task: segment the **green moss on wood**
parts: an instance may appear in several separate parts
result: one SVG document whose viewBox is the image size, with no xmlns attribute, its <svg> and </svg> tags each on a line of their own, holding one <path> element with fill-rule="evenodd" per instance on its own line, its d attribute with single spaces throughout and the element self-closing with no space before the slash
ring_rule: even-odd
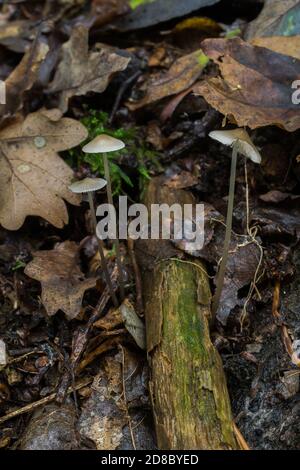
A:
<svg viewBox="0 0 300 470">
<path fill-rule="evenodd" d="M 170 251 L 169 242 L 165 240 L 157 241 L 146 240 L 139 245 L 141 253 L 151 253 L 150 260 L 145 258 L 141 265 L 143 272 L 143 289 L 145 296 L 145 309 L 148 355 L 152 371 L 150 385 L 158 443 L 160 449 L 237 449 L 238 445 L 235 439 L 229 399 L 221 359 L 210 340 L 209 323 L 211 318 L 210 305 L 211 295 L 206 270 L 201 262 L 176 259 L 163 260 Z M 191 204 L 195 202 L 190 192 L 182 190 L 172 190 L 163 184 L 163 176 L 150 180 L 144 199 L 149 210 L 151 204 L 164 202 L 170 205 L 174 203 Z"/>
<path fill-rule="evenodd" d="M 208 322 L 208 309 L 207 302 L 210 297 L 208 280 L 203 270 L 203 266 L 199 263 L 199 269 L 191 264 L 172 261 L 166 261 L 155 268 L 148 283 L 148 291 L 155 292 L 150 305 L 146 309 L 147 321 L 157 321 L 161 323 L 160 339 L 156 348 L 150 352 L 153 371 L 152 384 L 156 406 L 156 418 L 159 424 L 157 428 L 161 434 L 161 445 L 170 448 L 191 448 L 232 449 L 236 448 L 236 442 L 234 438 L 229 400 L 220 357 L 210 341 Z M 199 282 L 203 293 L 203 301 L 199 303 Z M 172 436 L 173 431 L 177 432 L 177 436 Z M 166 427 L 170 426 L 169 432 Z"/>
</svg>

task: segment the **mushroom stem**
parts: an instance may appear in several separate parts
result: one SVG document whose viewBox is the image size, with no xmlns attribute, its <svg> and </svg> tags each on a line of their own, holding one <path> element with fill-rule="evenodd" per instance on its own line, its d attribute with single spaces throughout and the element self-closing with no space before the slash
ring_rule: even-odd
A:
<svg viewBox="0 0 300 470">
<path fill-rule="evenodd" d="M 124 289 L 124 280 L 121 259 L 120 253 L 119 240 L 117 236 L 115 240 L 116 252 L 116 257 L 119 275 L 120 287 L 120 293 L 121 301 L 123 301 L 125 296 Z M 113 199 L 112 192 L 110 175 L 108 158 L 106 153 L 103 153 L 104 166 L 105 178 L 107 182 L 107 193 L 108 203 L 113 206 Z"/>
<path fill-rule="evenodd" d="M 104 253 L 102 244 L 102 240 L 100 240 L 97 236 L 98 245 L 98 249 L 101 261 L 101 263 L 104 273 L 107 285 L 109 289 L 112 300 L 116 308 L 117 307 L 119 306 L 118 301 L 115 293 L 113 287 L 108 269 L 107 264 Z M 95 234 L 96 234 L 96 230 L 97 222 L 92 192 L 88 192 L 87 194 L 91 213 L 93 226 Z"/>
<path fill-rule="evenodd" d="M 214 317 L 219 307 L 219 303 L 224 283 L 225 274 L 229 253 L 230 242 L 231 238 L 232 224 L 233 211 L 234 201 L 235 187 L 236 173 L 236 169 L 238 150 L 238 139 L 233 145 L 232 154 L 230 176 L 230 180 L 228 201 L 226 221 L 226 228 L 222 259 L 217 277 L 216 290 L 213 298 L 212 307 L 212 313 Z"/>
</svg>

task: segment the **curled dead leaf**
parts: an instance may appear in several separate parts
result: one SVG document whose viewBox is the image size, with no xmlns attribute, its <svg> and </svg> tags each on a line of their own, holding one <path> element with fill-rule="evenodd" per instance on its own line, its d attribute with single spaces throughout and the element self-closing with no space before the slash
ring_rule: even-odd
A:
<svg viewBox="0 0 300 470">
<path fill-rule="evenodd" d="M 104 91 L 115 73 L 125 70 L 131 58 L 123 56 L 114 51 L 113 48 L 103 45 L 100 51 L 88 51 L 88 29 L 82 25 L 78 25 L 74 29 L 69 40 L 62 46 L 61 57 L 54 79 L 49 88 L 50 93 L 55 93 L 59 94 L 59 108 L 64 112 L 67 110 L 69 97 L 84 95 L 91 91 L 99 93 Z"/>
<path fill-rule="evenodd" d="M 190 87 L 198 79 L 208 62 L 208 58 L 203 53 L 200 49 L 177 59 L 167 72 L 155 76 L 147 85 L 147 92 L 143 99 L 135 103 L 129 103 L 128 107 L 133 110 L 137 109 L 155 102 L 166 97 L 177 94 Z"/>
<path fill-rule="evenodd" d="M 295 80 L 300 79 L 300 61 L 292 57 L 274 52 L 266 48 L 251 45 L 238 38 L 232 39 L 210 39 L 203 41 L 202 46 L 204 53 L 214 60 L 219 66 L 221 76 L 200 82 L 194 86 L 194 92 L 204 96 L 210 105 L 237 123 L 239 127 L 248 126 L 253 129 L 259 127 L 270 125 L 277 125 L 291 132 L 300 128 L 300 119 L 299 106 L 292 101 L 293 90 L 292 85 Z"/>
<path fill-rule="evenodd" d="M 76 242 L 67 241 L 60 244 L 52 250 L 39 251 L 34 254 L 34 258 L 26 267 L 24 271 L 26 275 L 40 282 L 42 286 L 42 302 L 49 316 L 54 315 L 58 310 L 62 310 L 70 321 L 75 318 L 80 312 L 84 292 L 88 289 L 95 287 L 97 279 L 93 278 L 86 279 L 80 269 L 79 264 L 79 250 Z"/>
<path fill-rule="evenodd" d="M 6 95 L 6 104 L 0 104 L 0 117 L 5 118 L 11 116 L 22 107 L 22 101 L 24 93 L 32 87 L 38 76 L 40 67 L 46 56 L 49 50 L 49 48 L 47 44 L 37 38 L 32 44 L 31 46 L 24 55 L 21 61 L 5 81 Z"/>
</svg>

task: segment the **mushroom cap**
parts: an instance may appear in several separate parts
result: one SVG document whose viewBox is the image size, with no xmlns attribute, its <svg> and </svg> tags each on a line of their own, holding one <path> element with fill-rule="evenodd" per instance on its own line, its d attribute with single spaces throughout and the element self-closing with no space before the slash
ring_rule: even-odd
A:
<svg viewBox="0 0 300 470">
<path fill-rule="evenodd" d="M 104 153 L 111 152 L 123 149 L 125 146 L 124 142 L 111 136 L 104 134 L 100 134 L 87 144 L 84 146 L 82 150 L 86 153 Z"/>
<path fill-rule="evenodd" d="M 230 130 L 219 130 L 210 132 L 209 135 L 211 138 L 225 145 L 230 146 L 238 142 L 238 148 L 239 152 L 249 159 L 255 163 L 261 163 L 261 156 L 259 152 L 253 143 L 249 135 L 245 130 L 241 128 Z"/>
<path fill-rule="evenodd" d="M 107 183 L 105 179 L 99 178 L 92 178 L 86 177 L 85 179 L 77 181 L 73 183 L 69 186 L 69 189 L 74 193 L 86 193 L 96 191 L 101 189 L 105 187 Z"/>
</svg>

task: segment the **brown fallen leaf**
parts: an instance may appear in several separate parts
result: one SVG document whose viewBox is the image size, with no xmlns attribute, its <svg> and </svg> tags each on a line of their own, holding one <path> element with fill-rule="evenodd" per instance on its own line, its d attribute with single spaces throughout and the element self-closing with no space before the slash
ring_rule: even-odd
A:
<svg viewBox="0 0 300 470">
<path fill-rule="evenodd" d="M 0 224 L 7 229 L 14 230 L 20 229 L 27 215 L 40 216 L 58 228 L 62 228 L 68 221 L 68 213 L 63 198 L 70 203 L 76 205 L 80 203 L 78 196 L 70 192 L 68 188 L 73 176 L 71 168 L 58 156 L 57 152 L 65 150 L 77 145 L 87 137 L 87 130 L 81 123 L 69 118 L 60 118 L 61 114 L 58 110 L 41 110 L 29 115 L 25 118 L 16 118 L 11 124 L 0 131 Z"/>
<path fill-rule="evenodd" d="M 75 318 L 80 312 L 84 292 L 88 289 L 93 288 L 96 284 L 96 278 L 85 279 L 79 267 L 79 250 L 78 246 L 75 242 L 67 241 L 57 245 L 53 250 L 38 251 L 34 253 L 34 258 L 26 267 L 24 271 L 26 275 L 40 282 L 42 286 L 42 302 L 49 316 L 54 315 L 58 310 L 62 310 L 70 321 Z"/>
<path fill-rule="evenodd" d="M 30 90 L 37 79 L 40 67 L 46 56 L 49 50 L 48 45 L 37 38 L 28 50 L 24 55 L 21 61 L 5 81 L 6 93 L 6 104 L 0 104 L 0 118 L 5 118 L 11 116 L 22 107 L 23 96 L 25 91 Z"/>
<path fill-rule="evenodd" d="M 88 29 L 82 25 L 78 25 L 74 29 L 69 40 L 62 46 L 61 57 L 54 79 L 49 88 L 49 93 L 59 93 L 59 107 L 63 113 L 68 109 L 68 101 L 71 97 L 83 95 L 91 91 L 99 93 L 104 91 L 115 73 L 126 69 L 131 57 L 126 57 L 114 52 L 112 48 L 103 46 L 100 51 L 88 51 Z"/>
<path fill-rule="evenodd" d="M 295 36 L 288 36 L 290 37 L 281 36 L 261 37 L 252 39 L 251 42 L 252 45 L 257 46 L 264 47 L 276 52 L 290 56 L 300 60 L 300 35 Z"/>
<path fill-rule="evenodd" d="M 195 51 L 176 60 L 167 72 L 157 75 L 148 82 L 147 87 L 147 92 L 143 99 L 137 102 L 128 104 L 128 107 L 132 110 L 134 110 L 158 101 L 163 98 L 180 93 L 190 87 L 198 79 L 208 62 L 207 58 L 200 49 Z"/>
<path fill-rule="evenodd" d="M 292 103 L 292 84 L 295 80 L 300 79 L 300 61 L 292 57 L 274 52 L 266 48 L 251 45 L 238 38 L 232 39 L 209 39 L 202 42 L 203 52 L 213 59 L 219 66 L 221 76 L 200 82 L 194 86 L 194 92 L 203 96 L 208 103 L 231 120 L 235 121 L 239 127 L 248 126 L 252 129 L 269 125 L 277 125 L 291 132 L 300 128 L 300 119 L 299 106 Z"/>
<path fill-rule="evenodd" d="M 299 20 L 297 21 L 299 17 L 300 4 L 299 0 L 265 0 L 264 6 L 258 17 L 250 23 L 246 31 L 246 39 L 248 40 L 255 37 L 268 36 L 290 36 L 295 34 L 299 34 Z"/>
</svg>

